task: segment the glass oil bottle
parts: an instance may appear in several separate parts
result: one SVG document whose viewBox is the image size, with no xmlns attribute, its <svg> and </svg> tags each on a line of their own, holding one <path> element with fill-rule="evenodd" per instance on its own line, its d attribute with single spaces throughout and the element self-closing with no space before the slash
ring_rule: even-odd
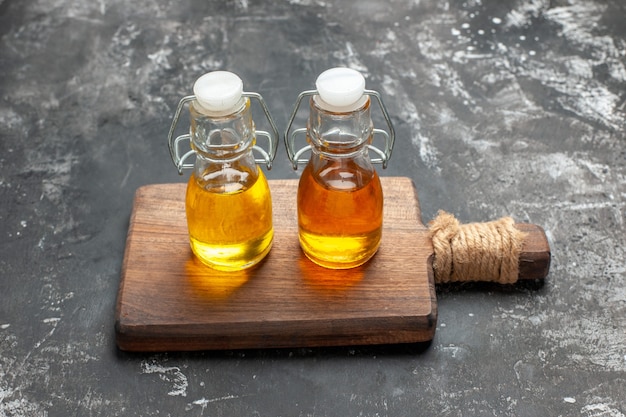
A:
<svg viewBox="0 0 626 417">
<path fill-rule="evenodd" d="M 272 205 L 270 191 L 265 175 L 256 163 L 265 163 L 269 170 L 275 156 L 278 140 L 278 132 L 262 97 L 256 93 L 243 92 L 243 82 L 236 74 L 224 71 L 213 71 L 202 76 L 193 84 L 194 95 L 185 97 L 180 101 L 169 132 L 168 141 L 172 159 L 180 174 L 186 167 L 193 170 L 188 182 L 185 202 L 187 222 L 191 249 L 200 261 L 212 268 L 225 271 L 235 271 L 248 268 L 258 263 L 269 253 L 273 239 Z M 259 102 L 272 128 L 273 134 L 256 130 L 251 111 L 251 97 Z M 185 103 L 189 105 L 190 121 L 190 133 L 174 138 L 174 131 Z M 255 145 L 257 136 L 265 136 L 269 142 L 269 152 Z M 179 144 L 189 139 L 191 149 L 181 156 Z M 197 156 L 193 164 L 184 162 L 193 155 Z M 255 159 L 253 149 L 262 155 L 262 159 Z"/>
<path fill-rule="evenodd" d="M 346 269 L 358 266 L 366 262 L 376 253 L 381 241 L 383 226 L 383 192 L 378 174 L 372 164 L 381 163 L 385 169 L 391 155 L 394 139 L 394 130 L 381 98 L 377 92 L 365 89 L 365 79 L 359 72 L 346 68 L 333 68 L 320 74 L 316 82 L 316 90 L 302 92 L 298 97 L 285 134 L 285 141 L 289 157 L 295 170 L 300 163 L 306 164 L 299 181 L 297 200 L 299 244 L 308 258 L 318 265 L 333 269 Z M 295 129 L 290 135 L 291 127 L 304 97 L 309 97 L 309 116 L 306 128 Z M 371 114 L 371 97 L 376 97 L 389 131 L 374 129 Z M 296 152 L 295 141 L 298 134 L 305 134 L 308 145 Z M 375 134 L 384 137 L 385 147 L 381 150 L 373 145 Z M 310 151 L 309 160 L 300 158 L 305 151 Z M 378 156 L 370 159 L 370 151 Z"/>
</svg>

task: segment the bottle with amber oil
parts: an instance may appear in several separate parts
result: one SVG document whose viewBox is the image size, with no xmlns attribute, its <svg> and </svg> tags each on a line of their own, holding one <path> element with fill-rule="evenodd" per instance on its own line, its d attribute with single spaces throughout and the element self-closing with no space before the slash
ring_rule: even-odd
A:
<svg viewBox="0 0 626 417">
<path fill-rule="evenodd" d="M 372 163 L 377 162 L 386 167 L 393 145 L 394 134 L 390 120 L 378 93 L 365 89 L 365 79 L 359 72 L 346 68 L 334 68 L 321 73 L 316 82 L 316 90 L 303 92 L 296 103 L 285 137 L 288 153 L 295 170 L 299 163 L 306 163 L 299 182 L 297 197 L 298 231 L 300 246 L 309 259 L 325 268 L 344 269 L 358 266 L 366 262 L 376 253 L 381 241 L 383 226 L 383 192 L 379 177 Z M 289 132 L 301 101 L 305 97 L 309 97 L 309 114 L 307 127 Z M 388 126 L 388 131 L 374 129 L 371 114 L 371 95 L 377 99 Z M 308 145 L 295 153 L 294 146 L 296 135 L 305 134 Z M 374 134 L 380 134 L 386 143 L 384 152 L 373 146 Z M 310 149 L 310 159 L 300 159 L 301 154 Z M 370 159 L 370 150 L 378 157 Z"/>
<path fill-rule="evenodd" d="M 181 174 L 184 167 L 193 169 L 187 187 L 185 206 L 191 249 L 200 261 L 212 268 L 225 271 L 238 271 L 255 265 L 269 253 L 273 239 L 272 204 L 268 183 L 262 170 L 257 166 L 257 162 L 265 162 L 269 170 L 275 155 L 278 138 L 278 132 L 261 96 L 256 93 L 243 93 L 243 82 L 236 74 L 224 71 L 214 71 L 201 76 L 193 86 L 194 95 L 182 99 L 175 114 L 168 140 L 172 159 Z M 273 135 L 264 131 L 256 131 L 251 112 L 251 98 L 258 99 L 273 130 Z M 173 134 L 183 107 L 188 103 L 190 116 L 190 133 L 173 139 Z M 265 136 L 270 141 L 269 153 L 256 145 L 256 136 Z M 190 140 L 191 150 L 180 156 L 180 142 Z M 195 155 L 195 164 L 185 163 L 186 159 Z M 256 159 L 252 150 L 257 150 L 264 158 Z"/>
</svg>

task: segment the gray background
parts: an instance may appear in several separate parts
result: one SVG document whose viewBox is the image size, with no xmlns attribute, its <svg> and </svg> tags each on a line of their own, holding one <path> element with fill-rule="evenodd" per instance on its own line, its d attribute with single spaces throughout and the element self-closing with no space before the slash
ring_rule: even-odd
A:
<svg viewBox="0 0 626 417">
<path fill-rule="evenodd" d="M 625 210 L 626 4 L 617 0 L 321 1 L 0 0 L 0 416 L 599 416 L 626 416 L 626 319 Z M 419 192 L 424 224 L 443 208 L 464 221 L 485 221 L 506 215 L 545 227 L 553 254 L 551 272 L 543 287 L 458 286 L 438 288 L 439 320 L 431 345 L 153 354 L 126 354 L 116 349 L 112 322 L 133 195 L 139 185 L 182 181 L 169 159 L 165 138 L 176 105 L 202 73 L 221 68 L 240 74 L 247 90 L 262 93 L 282 131 L 298 92 L 311 88 L 318 73 L 339 64 L 363 71 L 369 88 L 381 91 L 398 132 L 391 166 L 380 174 L 412 177 Z M 270 178 L 296 178 L 281 144 Z"/>
</svg>

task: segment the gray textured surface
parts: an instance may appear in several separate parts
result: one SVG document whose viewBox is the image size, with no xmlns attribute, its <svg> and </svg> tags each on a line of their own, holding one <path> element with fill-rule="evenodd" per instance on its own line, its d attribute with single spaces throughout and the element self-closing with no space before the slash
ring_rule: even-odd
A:
<svg viewBox="0 0 626 417">
<path fill-rule="evenodd" d="M 616 0 L 331 1 L 156 1 L 3 0 L 0 7 L 0 417 L 9 416 L 487 416 L 626 416 L 626 267 L 625 262 L 626 128 L 626 5 Z M 165 140 L 174 107 L 199 75 L 211 69 L 229 69 L 241 75 L 248 90 L 263 93 L 282 131 L 298 91 L 311 88 L 318 72 L 342 64 L 365 72 L 369 87 L 382 92 L 397 129 L 397 145 L 390 168 L 381 174 L 410 176 L 417 184 L 425 223 L 441 208 L 454 213 L 463 221 L 483 221 L 506 215 L 545 227 L 554 253 L 551 272 L 543 288 L 506 291 L 487 287 L 439 289 L 439 321 L 434 342 L 428 347 L 353 348 L 144 355 L 129 355 L 115 350 L 113 314 L 133 193 L 142 184 L 183 181 L 171 164 Z M 269 178 L 296 178 L 282 147 Z"/>
</svg>

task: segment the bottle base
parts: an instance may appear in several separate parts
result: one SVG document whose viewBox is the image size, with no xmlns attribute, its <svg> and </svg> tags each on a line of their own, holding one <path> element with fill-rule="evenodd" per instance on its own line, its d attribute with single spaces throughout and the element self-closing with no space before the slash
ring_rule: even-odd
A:
<svg viewBox="0 0 626 417">
<path fill-rule="evenodd" d="M 377 251 L 380 245 L 381 231 L 378 229 L 372 233 L 361 236 L 339 236 L 335 237 L 327 236 L 321 236 L 306 232 L 301 230 L 299 236 L 300 246 L 307 258 L 316 264 L 329 269 L 350 269 L 362 265 L 371 259 Z"/>
<path fill-rule="evenodd" d="M 366 263 L 374 256 L 376 252 L 373 253 L 367 257 L 351 262 L 333 262 L 316 258 L 309 254 L 303 251 L 307 258 L 314 263 L 324 268 L 337 270 L 350 269 L 355 268 L 362 265 Z"/>
<path fill-rule="evenodd" d="M 209 267 L 216 270 L 230 272 L 245 270 L 250 268 L 262 261 L 269 253 L 271 249 L 273 241 L 273 234 L 270 234 L 268 243 L 267 238 L 262 240 L 263 245 L 226 245 L 208 245 L 191 238 L 190 245 L 193 253 L 200 262 Z M 259 246 L 265 247 L 259 251 Z M 250 256 L 252 252 L 255 256 Z"/>
</svg>

